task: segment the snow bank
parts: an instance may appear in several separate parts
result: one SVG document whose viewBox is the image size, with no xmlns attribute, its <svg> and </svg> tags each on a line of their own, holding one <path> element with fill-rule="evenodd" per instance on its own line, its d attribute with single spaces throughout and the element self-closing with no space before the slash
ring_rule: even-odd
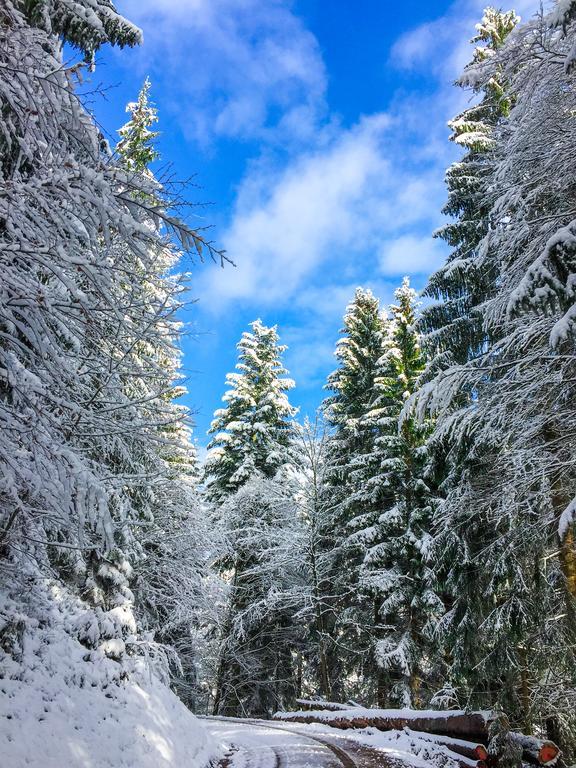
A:
<svg viewBox="0 0 576 768">
<path fill-rule="evenodd" d="M 443 768 L 460 768 L 460 759 L 452 753 L 444 746 L 421 737 L 408 729 L 383 732 L 372 728 L 365 728 L 352 732 L 346 732 L 347 737 L 354 741 L 383 753 L 385 757 L 394 758 L 410 765 Z"/>
<path fill-rule="evenodd" d="M 149 672 L 143 662 L 130 662 L 129 669 L 101 653 L 90 652 L 66 629 L 77 617 L 69 602 L 46 601 L 41 612 L 18 614 L 15 608 L 24 606 L 6 600 L 0 606 L 0 763 L 8 768 L 202 768 L 219 756 L 216 743 L 200 722 L 160 680 Z M 83 608 L 79 600 L 74 608 Z"/>
</svg>

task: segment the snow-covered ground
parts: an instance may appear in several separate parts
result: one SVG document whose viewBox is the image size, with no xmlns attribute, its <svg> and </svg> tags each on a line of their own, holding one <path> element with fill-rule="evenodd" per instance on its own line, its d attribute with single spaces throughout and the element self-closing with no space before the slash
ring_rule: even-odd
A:
<svg viewBox="0 0 576 768">
<path fill-rule="evenodd" d="M 374 728 L 369 728 L 338 731 L 337 738 L 350 741 L 370 748 L 379 752 L 387 759 L 401 762 L 421 768 L 435 766 L 439 768 L 459 768 L 454 753 L 450 753 L 444 745 L 422 738 L 422 734 L 412 732 L 408 729 L 400 730 L 380 731 Z M 310 733 L 334 737 L 335 731 L 329 726 L 317 723 L 302 724 L 302 728 Z"/>
<path fill-rule="evenodd" d="M 55 602 L 39 609 L 34 615 L 43 616 L 40 621 L 22 613 L 18 617 L 12 604 L 0 604 L 0 752 L 0 767 L 5 768 L 205 768 L 211 760 L 220 757 L 217 744 L 203 725 L 144 664 L 130 666 L 130 675 L 119 675 L 120 665 L 100 653 L 87 651 L 69 630 L 70 622 L 76 619 L 74 612 Z M 12 653 L 5 653 L 5 646 L 10 641 Z M 6 615 L 11 616 L 11 625 L 6 624 Z"/>
<path fill-rule="evenodd" d="M 230 752 L 231 768 L 276 768 L 287 765 L 291 768 L 302 768 L 341 765 L 338 757 L 315 739 L 335 746 L 350 755 L 356 765 L 371 768 L 375 766 L 408 766 L 412 768 L 459 768 L 453 754 L 449 755 L 441 745 L 423 741 L 406 731 L 393 731 L 383 732 L 370 728 L 345 731 L 339 731 L 322 724 L 298 724 L 274 722 L 269 725 L 262 721 L 257 722 L 223 718 L 205 720 L 210 731 L 220 742 L 221 749 Z"/>
<path fill-rule="evenodd" d="M 280 764 L 284 768 L 331 768 L 339 763 L 334 754 L 330 749 L 318 742 L 296 733 L 291 733 L 287 728 L 284 733 L 281 729 L 263 724 L 257 725 L 250 721 L 244 722 L 235 719 L 217 720 L 204 720 L 213 737 L 217 739 L 222 749 L 228 753 L 231 768 L 279 768 Z"/>
</svg>

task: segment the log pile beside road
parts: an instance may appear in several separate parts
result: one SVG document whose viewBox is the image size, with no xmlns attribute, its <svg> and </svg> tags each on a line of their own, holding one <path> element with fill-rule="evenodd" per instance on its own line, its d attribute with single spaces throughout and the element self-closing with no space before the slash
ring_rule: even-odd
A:
<svg viewBox="0 0 576 768">
<path fill-rule="evenodd" d="M 498 768 L 498 755 L 491 754 L 489 747 L 491 726 L 498 719 L 498 715 L 492 711 L 478 712 L 452 711 L 389 710 L 371 709 L 340 703 L 301 699 L 297 704 L 306 708 L 296 712 L 278 712 L 273 717 L 278 720 L 305 723 L 322 723 L 338 729 L 358 729 L 370 727 L 383 731 L 400 730 L 417 740 L 432 742 L 442 747 L 461 768 Z M 506 736 L 521 748 L 523 762 L 538 766 L 554 766 L 560 754 L 560 750 L 553 742 L 515 732 L 509 731 Z"/>
</svg>

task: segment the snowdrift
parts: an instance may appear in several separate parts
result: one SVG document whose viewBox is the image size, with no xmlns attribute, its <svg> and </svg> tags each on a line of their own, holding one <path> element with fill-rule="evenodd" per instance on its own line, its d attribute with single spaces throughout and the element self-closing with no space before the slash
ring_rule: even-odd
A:
<svg viewBox="0 0 576 768">
<path fill-rule="evenodd" d="M 58 587 L 52 586 L 39 591 L 36 585 L 32 587 L 34 605 L 31 613 L 30 594 L 24 602 L 4 599 L 0 605 L 0 763 L 8 768 L 203 768 L 218 757 L 218 747 L 200 722 L 150 670 L 143 660 L 126 662 L 121 665 L 99 652 L 88 652 L 70 630 L 82 619 L 83 604 L 79 601 L 58 600 Z"/>
</svg>

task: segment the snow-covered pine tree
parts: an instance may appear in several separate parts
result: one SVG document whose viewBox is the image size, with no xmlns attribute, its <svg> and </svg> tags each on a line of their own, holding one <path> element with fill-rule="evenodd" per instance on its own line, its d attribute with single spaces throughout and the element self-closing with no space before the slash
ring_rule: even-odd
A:
<svg viewBox="0 0 576 768">
<path fill-rule="evenodd" d="M 84 55 L 86 61 L 93 64 L 95 52 L 106 42 L 120 47 L 133 46 L 142 43 L 142 32 L 118 13 L 110 0 L 82 0 L 71 3 L 66 0 L 19 0 L 14 7 L 25 14 L 30 25 L 38 28 L 50 35 L 58 36 L 81 51 Z"/>
<path fill-rule="evenodd" d="M 331 670 L 330 677 L 335 680 L 354 677 L 346 673 L 355 671 L 357 679 L 368 681 L 369 689 L 345 691 L 335 688 L 333 695 L 371 699 L 374 695 L 373 685 L 376 676 L 371 652 L 372 638 L 368 628 L 372 626 L 374 610 L 359 592 L 359 572 L 366 544 L 365 532 L 375 520 L 389 491 L 381 481 L 379 460 L 375 450 L 375 443 L 378 433 L 377 415 L 374 411 L 377 395 L 375 380 L 379 360 L 383 352 L 384 323 L 378 300 L 370 290 L 358 288 L 345 313 L 341 337 L 337 343 L 335 355 L 340 366 L 329 375 L 326 388 L 334 393 L 326 398 L 322 406 L 331 434 L 327 450 L 329 468 L 326 493 L 331 497 L 331 510 L 337 558 L 335 563 L 334 594 L 338 596 L 334 632 L 341 648 L 354 649 L 338 660 L 339 674 Z"/>
<path fill-rule="evenodd" d="M 139 277 L 150 292 L 150 302 L 159 289 L 158 277 L 165 287 L 165 322 L 159 327 L 165 343 L 135 342 L 134 353 L 142 371 L 156 369 L 157 375 L 151 390 L 150 379 L 137 376 L 132 371 L 124 384 L 131 398 L 141 401 L 145 409 L 151 395 L 157 392 L 160 408 L 151 409 L 150 417 L 157 420 L 158 432 L 155 442 L 160 464 L 153 482 L 147 481 L 142 491 L 141 523 L 134 532 L 142 551 L 135 586 L 136 607 L 139 624 L 159 646 L 160 652 L 165 648 L 169 658 L 172 685 L 186 703 L 193 707 L 196 684 L 196 648 L 192 638 L 200 629 L 200 615 L 207 612 L 203 592 L 203 573 L 208 569 L 205 562 L 209 549 L 209 540 L 197 487 L 199 475 L 195 448 L 191 441 L 188 410 L 177 401 L 187 392 L 181 383 L 180 364 L 181 353 L 177 345 L 180 324 L 174 315 L 180 307 L 178 296 L 184 289 L 184 277 L 174 272 L 179 255 L 166 240 L 164 251 L 158 251 L 153 278 L 150 282 L 144 272 Z M 146 203 L 141 216 L 142 223 L 154 230 L 156 226 L 150 212 L 153 207 L 163 205 L 158 185 L 149 165 L 160 157 L 154 143 L 159 133 L 151 129 L 158 121 L 157 111 L 150 99 L 151 82 L 147 77 L 137 99 L 126 106 L 131 119 L 118 131 L 121 138 L 116 148 L 117 157 L 129 173 L 153 183 L 158 188 L 147 193 L 137 192 L 137 197 Z"/>
<path fill-rule="evenodd" d="M 551 14 L 523 25 L 497 56 L 516 96 L 508 126 L 505 122 L 499 129 L 500 152 L 492 217 L 497 223 L 490 243 L 502 264 L 499 290 L 485 312 L 488 324 L 499 328 L 501 337 L 490 358 L 484 360 L 477 420 L 479 441 L 491 435 L 507 446 L 498 472 L 490 473 L 484 495 L 500 527 L 499 552 L 504 544 L 515 555 L 517 576 L 500 582 L 516 587 L 503 597 L 493 615 L 493 626 L 501 627 L 502 615 L 513 614 L 515 634 L 510 641 L 500 640 L 521 682 L 517 708 L 528 722 L 537 718 L 548 722 L 551 737 L 563 740 L 565 750 L 574 749 L 574 638 L 576 634 L 576 558 L 574 522 L 568 512 L 575 485 L 573 429 L 574 331 L 571 320 L 574 313 L 574 201 L 572 143 L 573 82 L 575 75 L 569 64 L 576 37 L 576 27 L 567 16 L 559 28 L 558 15 L 567 4 L 559 2 Z M 542 614 L 557 617 L 553 623 L 542 623 Z M 526 45 L 532 46 L 530 56 L 526 57 Z"/>
<path fill-rule="evenodd" d="M 450 603 L 443 625 L 454 680 L 472 706 L 492 706 L 499 701 L 515 723 L 528 730 L 537 722 L 546 722 L 553 738 L 573 733 L 574 651 L 574 604 L 570 576 L 574 555 L 569 536 L 558 544 L 554 530 L 569 500 L 574 483 L 572 428 L 573 339 L 568 316 L 571 307 L 570 224 L 574 197 L 571 146 L 574 74 L 565 70 L 574 39 L 574 25 L 559 28 L 556 13 L 520 26 L 487 59 L 476 61 L 466 74 L 476 87 L 488 89 L 496 68 L 514 98 L 509 113 L 494 124 L 488 219 L 490 226 L 475 251 L 475 265 L 498 276 L 481 305 L 483 343 L 426 385 L 419 399 L 439 415 L 433 442 L 447 446 L 450 472 L 444 483 L 446 498 L 439 515 L 440 529 L 436 544 L 438 572 Z M 462 349 L 458 335 L 446 347 L 449 351 Z"/>
<path fill-rule="evenodd" d="M 294 507 L 289 494 L 275 478 L 288 470 L 293 459 L 294 417 L 297 411 L 290 405 L 287 394 L 295 384 L 286 375 L 281 358 L 286 346 L 280 345 L 276 327 L 268 327 L 258 320 L 251 324 L 251 330 L 243 334 L 238 346 L 239 354 L 236 372 L 228 374 L 226 380 L 230 388 L 223 397 L 226 407 L 217 411 L 209 432 L 213 434 L 205 467 L 206 496 L 213 505 L 213 519 L 223 528 L 227 554 L 220 560 L 220 568 L 230 576 L 230 590 L 226 615 L 221 633 L 220 661 L 217 673 L 214 711 L 223 714 L 247 714 L 267 716 L 274 706 L 278 707 L 294 694 L 291 652 L 293 642 L 283 607 L 265 609 L 268 592 L 274 589 L 274 569 L 267 556 L 271 545 L 282 532 Z M 279 584 L 283 576 L 275 572 Z"/>
<path fill-rule="evenodd" d="M 512 98 L 499 65 L 492 65 L 493 55 L 502 45 L 520 19 L 512 12 L 502 12 L 489 7 L 484 11 L 484 15 L 471 42 L 484 44 L 475 48 L 473 59 L 458 82 L 459 87 L 469 87 L 480 100 L 448 123 L 452 131 L 451 140 L 466 150 L 465 156 L 450 166 L 445 174 L 449 197 L 442 212 L 454 218 L 435 233 L 453 249 L 445 264 L 431 276 L 423 294 L 440 301 L 429 306 L 423 311 L 420 323 L 427 333 L 426 343 L 433 371 L 454 361 L 463 362 L 480 353 L 487 343 L 486 332 L 482 322 L 482 304 L 495 290 L 497 274 L 494 259 L 483 258 L 481 266 L 477 257 L 478 246 L 490 228 L 489 214 L 491 195 L 490 191 L 495 169 L 493 154 L 495 125 L 509 114 Z M 489 78 L 474 81 L 474 68 L 481 61 L 489 71 Z"/>
<path fill-rule="evenodd" d="M 428 403 L 427 396 L 442 397 L 449 404 L 428 443 L 431 466 L 436 468 L 437 481 L 447 499 L 439 519 L 445 521 L 436 541 L 436 574 L 448 611 L 441 625 L 451 661 L 452 675 L 477 690 L 481 682 L 467 677 L 484 655 L 478 621 L 487 585 L 478 590 L 478 580 L 485 570 L 479 559 L 489 527 L 473 506 L 458 503 L 461 485 L 474 476 L 481 478 L 500 446 L 487 441 L 473 452 L 464 429 L 454 436 L 452 426 L 462 426 L 463 417 L 458 410 L 475 402 L 477 396 L 473 389 L 455 376 L 460 366 L 482 355 L 500 331 L 495 327 L 487 328 L 484 321 L 485 303 L 498 289 L 498 258 L 486 245 L 491 226 L 490 211 L 496 167 L 496 128 L 509 114 L 512 101 L 509 86 L 495 57 L 518 21 L 517 15 L 487 8 L 472 43 L 485 43 L 478 47 L 458 84 L 472 89 L 480 100 L 451 122 L 452 140 L 467 149 L 464 157 L 449 168 L 446 177 L 449 197 L 444 212 L 456 218 L 436 233 L 453 248 L 446 264 L 431 277 L 424 293 L 440 301 L 425 308 L 420 319 L 428 360 L 423 380 L 431 380 L 418 395 L 421 404 Z M 478 66 L 487 74 L 485 78 L 476 78 Z M 459 414 L 451 420 L 451 409 Z"/>
<path fill-rule="evenodd" d="M 292 420 L 297 411 L 289 403 L 287 394 L 294 386 L 294 381 L 283 376 L 287 373 L 280 358 L 287 347 L 280 345 L 276 327 L 267 327 L 259 319 L 250 324 L 251 331 L 244 332 L 238 346 L 239 354 L 236 372 L 227 374 L 226 381 L 230 388 L 223 397 L 226 407 L 218 410 L 209 431 L 213 436 L 205 466 L 206 490 L 207 497 L 214 502 L 222 501 L 257 474 L 271 478 L 291 460 L 291 446 L 294 433 Z"/>
<path fill-rule="evenodd" d="M 406 277 L 395 293 L 396 303 L 390 307 L 390 320 L 386 326 L 385 352 L 378 362 L 375 384 L 378 395 L 373 412 L 378 426 L 374 455 L 379 458 L 380 473 L 379 482 L 386 491 L 380 495 L 384 502 L 377 520 L 364 535 L 367 546 L 362 569 L 362 585 L 375 603 L 374 649 L 379 670 L 378 705 L 418 707 L 429 700 L 437 667 L 437 653 L 433 639 L 435 623 L 444 608 L 435 592 L 431 570 L 428 562 L 435 498 L 425 479 L 427 466 L 426 438 L 430 425 L 418 423 L 409 410 L 405 411 L 406 401 L 415 391 L 425 367 L 425 361 L 416 324 L 418 303 L 416 294 Z"/>
<path fill-rule="evenodd" d="M 59 642 L 74 650 L 68 664 L 84 660 L 69 673 L 70 685 L 90 680 L 97 686 L 126 677 L 128 653 L 141 653 L 141 642 L 134 619 L 133 570 L 144 552 L 141 539 L 135 532 L 143 522 L 150 526 L 170 477 L 170 466 L 161 454 L 162 428 L 175 423 L 171 404 L 172 372 L 164 369 L 164 359 L 173 359 L 177 327 L 174 320 L 181 285 L 164 270 L 174 264 L 176 254 L 162 231 L 161 222 L 193 249 L 200 236 L 169 215 L 169 201 L 154 180 L 128 171 L 105 151 L 97 128 L 73 91 L 74 71 L 64 68 L 60 35 L 89 55 L 106 39 L 128 44 L 138 41 L 140 32 L 119 17 L 107 0 L 20 3 L 4 2 L 0 30 L 0 99 L 3 111 L 0 157 L 3 196 L 0 202 L 1 235 L 0 336 L 0 581 L 2 650 L 7 676 L 18 680 L 12 701 L 26 695 L 26 664 L 55 675 L 57 654 L 50 645 Z M 42 659 L 26 657 L 23 648 L 37 648 Z M 147 198 L 163 201 L 160 205 L 145 203 Z M 22 639 L 38 634 L 38 643 Z"/>
<path fill-rule="evenodd" d="M 151 129 L 158 121 L 157 110 L 149 98 L 151 86 L 151 82 L 147 76 L 135 102 L 130 102 L 125 109 L 130 115 L 128 122 L 118 130 L 120 137 L 116 150 L 122 160 L 122 164 L 129 170 L 140 174 L 151 175 L 150 165 L 160 157 L 155 145 L 155 140 L 161 134 Z"/>
</svg>

